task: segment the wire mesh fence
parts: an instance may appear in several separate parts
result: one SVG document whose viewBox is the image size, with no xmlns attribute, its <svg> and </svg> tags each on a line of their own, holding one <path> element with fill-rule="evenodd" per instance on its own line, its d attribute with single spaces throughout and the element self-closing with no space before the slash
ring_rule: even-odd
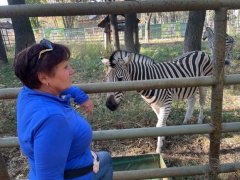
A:
<svg viewBox="0 0 240 180">
<path fill-rule="evenodd" d="M 49 39 L 55 42 L 87 42 L 104 43 L 105 33 L 103 28 L 97 27 L 87 27 L 89 28 L 82 27 L 77 28 L 43 28 L 33 29 L 36 41 L 40 41 L 43 38 Z M 162 24 L 154 24 L 150 25 L 150 40 L 170 39 L 173 38 L 184 38 L 185 34 L 187 23 L 175 22 L 170 23 Z M 13 29 L 6 29 L 2 30 L 2 34 L 4 42 L 7 50 L 15 45 L 14 33 Z M 234 36 L 240 35 L 240 24 L 239 20 L 228 22 L 228 33 Z M 145 39 L 145 24 L 139 26 L 139 39 L 140 43 L 143 43 Z M 124 32 L 120 30 L 119 34 L 119 38 L 120 42 L 124 42 Z M 209 21 L 209 26 L 213 25 Z"/>
</svg>

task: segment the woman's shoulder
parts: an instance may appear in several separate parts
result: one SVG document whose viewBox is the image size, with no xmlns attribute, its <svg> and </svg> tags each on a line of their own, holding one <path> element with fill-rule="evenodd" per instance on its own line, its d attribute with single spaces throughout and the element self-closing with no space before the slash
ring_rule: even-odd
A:
<svg viewBox="0 0 240 180">
<path fill-rule="evenodd" d="M 21 114 L 28 114 L 28 116 L 45 118 L 52 115 L 56 114 L 59 115 L 65 115 L 67 110 L 65 109 L 71 108 L 59 97 L 54 96 L 46 93 L 41 93 L 31 90 L 27 88 L 23 88 L 20 92 L 18 96 L 17 103 L 17 111 Z"/>
</svg>

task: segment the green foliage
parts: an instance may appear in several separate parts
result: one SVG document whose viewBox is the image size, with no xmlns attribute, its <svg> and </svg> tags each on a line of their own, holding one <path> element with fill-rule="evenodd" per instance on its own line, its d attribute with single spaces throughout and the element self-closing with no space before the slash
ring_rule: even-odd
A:
<svg viewBox="0 0 240 180">
<path fill-rule="evenodd" d="M 29 17 L 32 28 L 40 28 L 40 24 L 38 18 L 39 17 L 30 17 L 30 19 Z"/>
<path fill-rule="evenodd" d="M 47 0 L 25 0 L 25 3 L 28 4 L 42 4 L 43 2 L 43 4 L 47 3 Z"/>
<path fill-rule="evenodd" d="M 0 88 L 4 88 L 11 87 L 12 82 L 15 80 L 14 73 L 13 75 L 12 67 L 10 63 L 6 64 L 3 64 L 1 61 L 0 64 L 1 62 L 0 67 L 0 83 L 1 81 L 0 86 Z"/>
<path fill-rule="evenodd" d="M 152 58 L 157 62 L 162 62 L 169 61 L 176 57 L 181 55 L 183 51 L 183 43 L 181 42 L 176 42 L 172 43 L 160 44 L 146 45 L 142 45 L 142 47 L 140 53 L 148 56 Z"/>
<path fill-rule="evenodd" d="M 87 44 L 83 43 L 85 44 L 71 45 L 70 46 L 72 54 L 70 61 L 70 63 L 75 71 L 76 71 L 73 77 L 74 81 L 75 84 L 90 82 L 97 82 L 102 81 L 105 75 L 104 74 L 104 67 L 100 59 L 100 57 L 104 56 L 107 54 L 104 49 L 103 45 L 97 44 L 90 44 L 92 43 Z"/>
</svg>

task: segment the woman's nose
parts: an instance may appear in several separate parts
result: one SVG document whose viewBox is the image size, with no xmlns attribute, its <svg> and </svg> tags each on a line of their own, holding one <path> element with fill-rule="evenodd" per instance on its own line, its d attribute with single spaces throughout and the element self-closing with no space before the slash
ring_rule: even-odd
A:
<svg viewBox="0 0 240 180">
<path fill-rule="evenodd" d="M 70 65 L 69 72 L 71 75 L 75 73 L 75 71 Z"/>
</svg>

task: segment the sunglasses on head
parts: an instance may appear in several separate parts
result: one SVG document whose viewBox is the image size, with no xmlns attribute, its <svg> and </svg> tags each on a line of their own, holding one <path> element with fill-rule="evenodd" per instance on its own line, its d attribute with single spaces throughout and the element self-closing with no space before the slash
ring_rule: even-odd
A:
<svg viewBox="0 0 240 180">
<path fill-rule="evenodd" d="M 38 58 L 38 60 L 42 57 L 40 56 L 46 52 L 54 50 L 53 49 L 52 44 L 49 40 L 45 39 L 44 39 L 40 41 L 40 44 L 44 49 L 40 51 Z"/>
</svg>

